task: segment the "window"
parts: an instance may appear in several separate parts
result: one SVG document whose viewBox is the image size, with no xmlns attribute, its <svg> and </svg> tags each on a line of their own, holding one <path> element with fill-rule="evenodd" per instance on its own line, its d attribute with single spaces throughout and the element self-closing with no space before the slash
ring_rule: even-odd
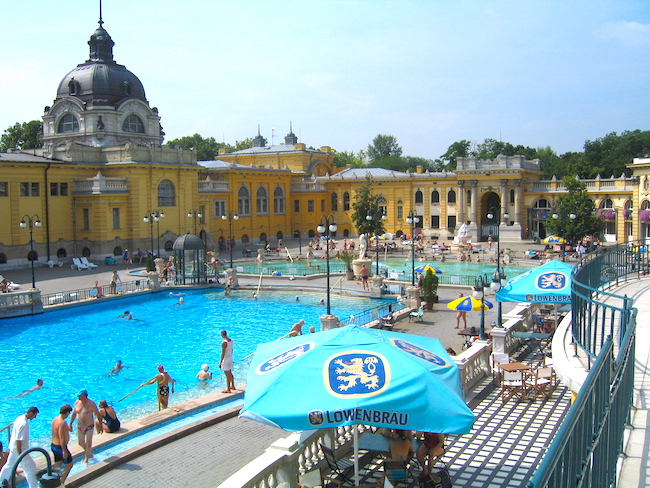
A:
<svg viewBox="0 0 650 488">
<path fill-rule="evenodd" d="M 403 219 L 403 206 L 398 206 L 397 209 L 397 219 L 399 220 Z"/>
<path fill-rule="evenodd" d="M 262 214 L 264 215 L 268 214 L 268 193 L 266 189 L 263 185 L 260 185 L 257 190 L 256 197 L 256 209 L 258 215 Z"/>
<path fill-rule="evenodd" d="M 440 195 L 438 191 L 437 190 L 433 190 L 431 193 L 430 202 L 432 204 L 439 204 L 440 202 Z"/>
<path fill-rule="evenodd" d="M 0 182 L 0 197 L 7 197 L 8 195 L 8 182 Z"/>
<path fill-rule="evenodd" d="M 38 182 L 20 182 L 20 196 L 25 197 L 30 197 L 28 196 L 36 197 L 40 195 L 40 188 Z"/>
<path fill-rule="evenodd" d="M 534 208 L 537 209 L 549 209 L 551 208 L 549 202 L 545 199 L 541 199 L 536 202 L 535 201 Z"/>
<path fill-rule="evenodd" d="M 241 237 L 241 242 L 242 244 L 246 244 L 250 242 L 248 241 L 250 240 L 248 234 L 243 234 Z"/>
<path fill-rule="evenodd" d="M 299 211 L 300 213 L 300 200 L 294 200 L 294 212 L 298 213 Z"/>
<path fill-rule="evenodd" d="M 83 224 L 83 230 L 89 230 L 90 228 L 90 215 L 89 210 L 88 208 L 84 208 L 82 212 L 82 217 L 83 221 L 82 226 Z"/>
<path fill-rule="evenodd" d="M 227 214 L 226 206 L 226 201 L 224 200 L 215 200 L 214 203 L 214 218 L 218 219 Z"/>
<path fill-rule="evenodd" d="M 169 240 L 165 242 L 164 247 L 165 251 L 169 252 L 173 251 L 173 241 Z"/>
<path fill-rule="evenodd" d="M 616 224 L 614 221 L 610 220 L 611 221 L 606 221 L 604 222 L 605 226 L 604 230 L 605 234 L 616 234 Z"/>
<path fill-rule="evenodd" d="M 173 183 L 169 180 L 165 179 L 166 180 L 161 181 L 158 187 L 158 206 L 162 207 L 166 206 L 168 207 L 175 206 L 175 188 Z"/>
<path fill-rule="evenodd" d="M 268 241 L 267 236 L 265 232 L 261 232 L 259 236 L 259 241 L 262 242 L 266 242 Z"/>
<path fill-rule="evenodd" d="M 343 198 L 344 202 L 343 203 L 343 210 L 345 211 L 349 211 L 350 209 L 350 194 L 347 192 L 345 192 Z"/>
<path fill-rule="evenodd" d="M 241 216 L 247 216 L 251 214 L 250 197 L 250 192 L 247 187 L 242 185 L 238 191 L 238 214 Z"/>
<path fill-rule="evenodd" d="M 7 258 L 6 254 L 2 253 L 0 253 L 0 264 L 6 264 L 7 262 Z"/>
<path fill-rule="evenodd" d="M 315 212 L 314 211 L 314 200 L 308 200 L 308 207 L 307 211 L 311 213 Z"/>
<path fill-rule="evenodd" d="M 123 253 L 122 249 L 120 246 L 116 246 L 113 251 L 113 255 L 121 257 Z"/>
<path fill-rule="evenodd" d="M 199 212 L 200 216 L 199 219 L 199 223 L 205 225 L 206 221 L 205 206 L 199 206 Z"/>
<path fill-rule="evenodd" d="M 455 228 L 457 223 L 457 219 L 455 215 L 451 215 L 447 217 L 447 226 L 449 229 L 453 229 Z"/>
<path fill-rule="evenodd" d="M 435 229 L 439 229 L 440 227 L 440 216 L 436 215 L 432 215 L 430 219 L 431 224 L 430 225 L 431 228 Z"/>
<path fill-rule="evenodd" d="M 454 190 L 450 190 L 448 193 L 447 198 L 447 203 L 454 204 L 456 203 L 456 193 Z"/>
<path fill-rule="evenodd" d="M 68 183 L 50 183 L 50 195 L 53 196 L 68 196 Z"/>
<path fill-rule="evenodd" d="M 325 208 L 325 201 L 323 198 L 321 201 L 321 212 L 325 212 L 326 211 Z"/>
<path fill-rule="evenodd" d="M 79 132 L 79 124 L 77 119 L 74 115 L 70 114 L 65 114 L 60 120 L 58 126 L 58 132 L 60 133 L 75 132 Z"/>
<path fill-rule="evenodd" d="M 333 192 L 331 195 L 331 211 L 334 212 L 338 211 L 338 198 L 337 193 Z"/>
<path fill-rule="evenodd" d="M 376 202 L 378 206 L 378 211 L 383 215 L 387 215 L 387 200 L 383 197 L 378 197 L 376 201 Z"/>
<path fill-rule="evenodd" d="M 423 202 L 423 195 L 422 191 L 418 190 L 415 192 L 415 196 L 414 199 L 415 204 L 422 204 Z"/>
<path fill-rule="evenodd" d="M 285 214 L 285 197 L 283 187 L 277 186 L 274 190 L 274 214 Z"/>
<path fill-rule="evenodd" d="M 113 226 L 113 230 L 117 230 L 120 229 L 120 209 L 118 208 L 113 208 L 112 210 Z"/>
<path fill-rule="evenodd" d="M 610 199 L 605 199 L 602 204 L 602 207 L 600 208 L 613 209 L 614 207 L 614 205 L 612 200 Z"/>
<path fill-rule="evenodd" d="M 142 121 L 138 116 L 134 115 L 130 115 L 124 120 L 122 128 L 123 132 L 128 132 L 144 134 L 145 132 L 144 125 Z"/>
<path fill-rule="evenodd" d="M 67 251 L 63 248 L 59 248 L 56 253 L 57 258 L 59 259 L 66 258 L 67 256 Z"/>
<path fill-rule="evenodd" d="M 82 256 L 87 258 L 90 257 L 91 253 L 90 249 L 88 247 L 84 247 L 82 251 Z"/>
<path fill-rule="evenodd" d="M 472 194 L 471 190 L 467 190 L 466 195 L 466 203 L 467 205 L 471 205 L 472 201 Z M 461 196 L 462 198 L 462 195 Z"/>
<path fill-rule="evenodd" d="M 515 204 L 515 191 L 516 190 L 512 189 L 510 191 L 510 204 L 513 205 Z"/>
</svg>

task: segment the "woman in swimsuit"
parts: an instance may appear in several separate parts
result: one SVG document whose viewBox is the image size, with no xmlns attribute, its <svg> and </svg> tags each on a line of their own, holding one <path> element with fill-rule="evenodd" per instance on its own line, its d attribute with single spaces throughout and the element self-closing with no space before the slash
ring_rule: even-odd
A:
<svg viewBox="0 0 650 488">
<path fill-rule="evenodd" d="M 97 421 L 99 426 L 107 433 L 114 433 L 120 430 L 121 425 L 120 421 L 117 417 L 116 413 L 113 407 L 109 406 L 105 400 L 101 400 L 99 403 L 100 411 L 99 409 L 100 416 Z"/>
</svg>

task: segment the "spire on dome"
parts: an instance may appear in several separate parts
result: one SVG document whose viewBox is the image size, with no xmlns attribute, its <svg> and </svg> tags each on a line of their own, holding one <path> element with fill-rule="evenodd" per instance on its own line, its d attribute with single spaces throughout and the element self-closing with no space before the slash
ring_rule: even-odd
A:
<svg viewBox="0 0 650 488">
<path fill-rule="evenodd" d="M 298 139 L 296 135 L 293 133 L 292 128 L 292 123 L 290 120 L 290 132 L 285 137 L 285 144 L 288 145 L 294 145 L 298 143 Z"/>
<path fill-rule="evenodd" d="M 261 135 L 260 130 L 260 126 L 258 123 L 258 132 L 257 136 L 253 139 L 253 147 L 265 147 L 266 142 L 265 138 Z"/>
<path fill-rule="evenodd" d="M 102 4 L 101 0 L 99 3 L 100 8 L 99 17 L 99 26 L 93 34 L 88 42 L 90 49 L 90 57 L 86 62 L 110 63 L 114 63 L 112 50 L 114 43 L 108 33 L 103 27 Z"/>
</svg>

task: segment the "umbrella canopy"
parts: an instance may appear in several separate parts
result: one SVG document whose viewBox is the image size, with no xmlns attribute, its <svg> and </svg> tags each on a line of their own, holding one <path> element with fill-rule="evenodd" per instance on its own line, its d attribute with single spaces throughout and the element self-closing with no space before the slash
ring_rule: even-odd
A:
<svg viewBox="0 0 650 488">
<path fill-rule="evenodd" d="M 259 345 L 250 365 L 244 402 L 240 416 L 290 430 L 306 430 L 356 424 L 431 432 L 463 434 L 470 432 L 475 416 L 465 403 L 458 367 L 446 352 L 438 339 L 380 330 L 351 325 L 322 332 Z"/>
<path fill-rule="evenodd" d="M 566 240 L 562 237 L 556 236 L 554 235 L 550 235 L 548 236 L 541 241 L 546 244 L 553 243 L 558 243 L 563 244 L 561 243 L 566 243 Z"/>
<path fill-rule="evenodd" d="M 385 237 L 381 236 L 374 236 L 369 239 L 371 240 L 386 240 Z"/>
<path fill-rule="evenodd" d="M 425 264 L 425 265 L 416 266 L 413 270 L 419 273 L 425 273 L 430 269 L 433 273 L 437 274 L 441 274 L 443 272 L 438 268 L 434 267 L 429 264 Z"/>
<path fill-rule="evenodd" d="M 496 293 L 496 300 L 500 302 L 523 302 L 546 303 L 571 303 L 571 274 L 573 267 L 569 264 L 557 260 L 553 260 L 547 263 L 520 275 L 507 282 L 505 286 Z"/>
<path fill-rule="evenodd" d="M 447 304 L 447 307 L 452 310 L 463 311 L 481 311 L 482 302 L 474 297 L 470 295 L 471 296 L 461 297 L 453 300 Z M 493 304 L 487 300 L 483 300 L 483 304 L 485 310 L 493 308 Z"/>
</svg>

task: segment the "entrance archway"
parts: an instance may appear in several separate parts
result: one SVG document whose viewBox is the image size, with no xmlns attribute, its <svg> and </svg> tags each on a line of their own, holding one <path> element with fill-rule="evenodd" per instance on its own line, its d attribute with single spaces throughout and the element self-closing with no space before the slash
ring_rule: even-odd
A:
<svg viewBox="0 0 650 488">
<path fill-rule="evenodd" d="M 498 225 L 500 208 L 501 206 L 501 199 L 497 193 L 493 191 L 488 191 L 482 195 L 479 204 L 480 220 L 480 228 L 478 231 L 478 237 L 480 242 L 486 242 L 491 234 L 494 242 L 499 234 Z M 492 219 L 488 219 L 487 215 L 490 213 L 490 209 L 493 209 Z"/>
</svg>

